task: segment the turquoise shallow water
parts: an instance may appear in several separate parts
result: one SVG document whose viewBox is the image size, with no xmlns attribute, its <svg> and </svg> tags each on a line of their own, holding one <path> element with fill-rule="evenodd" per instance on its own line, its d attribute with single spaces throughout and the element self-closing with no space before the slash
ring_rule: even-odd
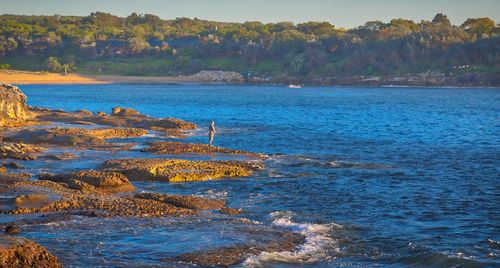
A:
<svg viewBox="0 0 500 268">
<path fill-rule="evenodd" d="M 113 106 L 131 107 L 151 116 L 176 117 L 195 122 L 202 128 L 185 140 L 191 142 L 207 142 L 205 134 L 210 120 L 215 120 L 218 130 L 215 145 L 272 154 L 265 170 L 244 179 L 180 184 L 138 182 L 138 189 L 172 193 L 182 193 L 227 198 L 231 206 L 243 208 L 253 225 L 243 224 L 235 218 L 214 216 L 209 221 L 203 218 L 143 220 L 135 219 L 90 219 L 83 217 L 64 222 L 25 227 L 25 235 L 39 242 L 55 253 L 67 264 L 78 266 L 189 266 L 164 260 L 180 253 L 264 239 L 255 230 L 262 227 L 280 228 L 305 234 L 308 240 L 297 251 L 251 257 L 242 265 L 283 267 L 298 266 L 314 267 L 347 266 L 445 266 L 500 267 L 500 89 L 372 88 L 342 88 L 332 87 L 293 89 L 274 86 L 200 85 L 35 85 L 22 87 L 30 105 L 69 110 L 84 109 L 109 112 Z M 95 167 L 107 157 L 151 157 L 138 152 L 105 154 L 96 152 L 84 152 L 82 162 L 26 164 L 28 169 L 48 171 L 68 170 Z M 147 137 L 135 141 L 147 141 Z"/>
</svg>

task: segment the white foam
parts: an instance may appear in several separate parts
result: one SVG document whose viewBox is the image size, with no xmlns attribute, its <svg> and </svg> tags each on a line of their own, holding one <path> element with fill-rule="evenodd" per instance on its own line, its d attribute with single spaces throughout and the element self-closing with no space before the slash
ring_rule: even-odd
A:
<svg viewBox="0 0 500 268">
<path fill-rule="evenodd" d="M 154 138 L 159 137 L 161 136 L 155 133 L 148 133 L 143 135 L 140 137 L 150 138 Z"/>
<path fill-rule="evenodd" d="M 242 264 L 247 267 L 266 267 L 268 262 L 278 262 L 302 264 L 308 263 L 312 263 L 320 261 L 326 261 L 332 259 L 332 253 L 340 251 L 337 240 L 331 237 L 330 234 L 332 228 L 339 228 L 343 227 L 335 223 L 329 224 L 299 223 L 291 221 L 291 213 L 287 212 L 273 212 L 270 216 L 274 218 L 272 225 L 288 229 L 293 232 L 299 233 L 305 236 L 305 242 L 297 247 L 295 251 L 271 252 L 263 252 L 256 256 L 250 257 Z"/>
</svg>

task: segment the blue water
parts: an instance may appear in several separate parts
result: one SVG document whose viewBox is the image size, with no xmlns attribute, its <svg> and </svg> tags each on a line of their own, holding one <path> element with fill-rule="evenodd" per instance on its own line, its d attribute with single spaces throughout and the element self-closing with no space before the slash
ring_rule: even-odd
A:
<svg viewBox="0 0 500 268">
<path fill-rule="evenodd" d="M 251 177 L 233 180 L 178 184 L 137 182 L 138 189 L 162 192 L 194 194 L 226 198 L 231 206 L 245 209 L 244 217 L 256 225 L 287 229 L 305 234 L 309 240 L 298 252 L 249 258 L 243 265 L 252 266 L 292 267 L 371 266 L 500 267 L 500 89 L 370 88 L 309 87 L 298 89 L 270 86 L 206 85 L 32 85 L 22 87 L 30 105 L 69 110 L 84 109 L 109 112 L 113 106 L 131 107 L 154 117 L 175 117 L 194 122 L 206 131 L 210 120 L 215 120 L 218 130 L 215 145 L 266 153 L 274 156 L 266 162 L 267 169 Z M 233 218 L 172 220 L 104 219 L 82 219 L 53 225 L 26 227 L 27 235 L 56 253 L 65 263 L 80 266 L 143 266 L 148 265 L 183 266 L 163 260 L 181 253 L 261 239 L 246 233 L 247 227 Z M 199 131 L 185 140 L 191 142 L 206 142 L 205 132 Z M 90 154 L 89 163 L 102 160 Z M 62 166 L 46 166 L 46 170 L 66 168 Z"/>
</svg>

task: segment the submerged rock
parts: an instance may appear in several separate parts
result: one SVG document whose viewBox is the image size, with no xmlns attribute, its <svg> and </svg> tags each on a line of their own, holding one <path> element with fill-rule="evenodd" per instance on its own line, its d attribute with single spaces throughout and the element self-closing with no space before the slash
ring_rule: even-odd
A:
<svg viewBox="0 0 500 268">
<path fill-rule="evenodd" d="M 56 256 L 52 255 L 47 249 L 32 241 L 24 238 L 4 235 L 0 235 L 0 267 L 55 267 L 62 267 L 62 265 Z"/>
<path fill-rule="evenodd" d="M 93 186 L 101 191 L 108 192 L 131 192 L 135 191 L 135 187 L 130 183 L 126 176 L 120 173 L 114 172 L 88 170 L 86 171 L 82 171 L 70 173 L 60 174 L 55 175 L 47 174 L 40 175 L 40 179 L 47 180 L 64 183 L 68 184 L 71 188 L 76 189 L 83 190 L 85 189 L 85 185 L 77 183 L 75 181 L 80 181 Z"/>
<path fill-rule="evenodd" d="M 153 193 L 141 193 L 134 196 L 136 198 L 156 200 L 165 203 L 180 207 L 198 210 L 216 210 L 221 209 L 225 207 L 225 201 L 194 196 L 182 195 L 176 195 Z"/>
<path fill-rule="evenodd" d="M 304 242 L 305 238 L 304 236 L 296 233 L 280 232 L 276 233 L 270 231 L 267 235 L 271 237 L 271 240 L 263 243 L 240 245 L 234 245 L 203 251 L 181 254 L 172 260 L 203 266 L 228 266 L 237 264 L 242 262 L 247 258 L 251 256 L 260 254 L 262 252 L 270 252 L 293 251 L 296 247 Z M 261 230 L 262 233 L 266 232 L 265 230 Z"/>
<path fill-rule="evenodd" d="M 192 154 L 197 155 L 220 154 L 224 154 L 246 156 L 252 157 L 259 158 L 263 157 L 263 155 L 241 150 L 228 149 L 226 148 L 211 146 L 204 144 L 187 143 L 175 142 L 166 142 L 161 141 L 161 142 L 151 142 L 147 148 L 142 149 L 143 152 L 151 152 L 157 154 L 183 154 L 187 155 Z"/>
<path fill-rule="evenodd" d="M 40 194 L 29 194 L 27 195 L 21 195 L 15 198 L 14 202 L 15 202 L 16 209 L 36 209 L 41 208 L 46 206 L 50 203 L 49 199 L 46 195 Z"/>
<path fill-rule="evenodd" d="M 240 215 L 242 213 L 242 209 L 237 209 L 225 207 L 221 207 L 223 208 L 220 208 L 220 212 L 225 213 L 223 214 L 234 215 Z"/>
<path fill-rule="evenodd" d="M 102 166 L 103 169 L 119 172 L 125 175 L 131 180 L 155 180 L 173 182 L 198 181 L 222 178 L 250 176 L 255 167 L 245 162 L 231 161 L 196 161 L 173 159 L 117 159 L 106 161 Z"/>
<path fill-rule="evenodd" d="M 45 149 L 43 147 L 22 143 L 6 142 L 2 142 L 4 143 L 0 143 L 0 158 L 6 158 L 24 160 L 33 160 L 38 158 L 42 153 Z"/>
<path fill-rule="evenodd" d="M 18 87 L 8 84 L 0 83 L 0 127 L 5 126 L 18 126 L 23 124 L 29 118 L 28 107 L 26 103 L 26 97 L 21 91 Z"/>
<path fill-rule="evenodd" d="M 21 163 L 15 162 L 10 162 L 8 163 L 4 163 L 3 166 L 6 167 L 17 169 L 21 169 L 24 168 L 23 165 L 19 164 Z"/>
<path fill-rule="evenodd" d="M 60 154 L 48 154 L 43 156 L 43 158 L 50 160 L 63 161 L 75 159 L 78 157 L 76 155 L 68 152 Z"/>
<path fill-rule="evenodd" d="M 5 229 L 4 233 L 7 234 L 11 235 L 18 234 L 22 232 L 21 228 L 18 227 L 14 225 L 8 225 Z"/>
</svg>

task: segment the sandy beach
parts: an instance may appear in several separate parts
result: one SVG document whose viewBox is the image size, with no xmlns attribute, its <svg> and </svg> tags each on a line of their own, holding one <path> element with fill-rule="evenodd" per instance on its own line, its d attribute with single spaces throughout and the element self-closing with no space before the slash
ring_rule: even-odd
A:
<svg viewBox="0 0 500 268">
<path fill-rule="evenodd" d="M 17 70 L 0 70 L 0 81 L 7 83 L 24 85 L 27 84 L 104 84 L 119 83 L 142 84 L 160 84 L 183 83 L 210 83 L 215 81 L 191 76 L 165 77 L 123 76 L 115 75 L 86 75 L 71 73 L 66 75 L 58 73 L 21 71 Z"/>
</svg>

